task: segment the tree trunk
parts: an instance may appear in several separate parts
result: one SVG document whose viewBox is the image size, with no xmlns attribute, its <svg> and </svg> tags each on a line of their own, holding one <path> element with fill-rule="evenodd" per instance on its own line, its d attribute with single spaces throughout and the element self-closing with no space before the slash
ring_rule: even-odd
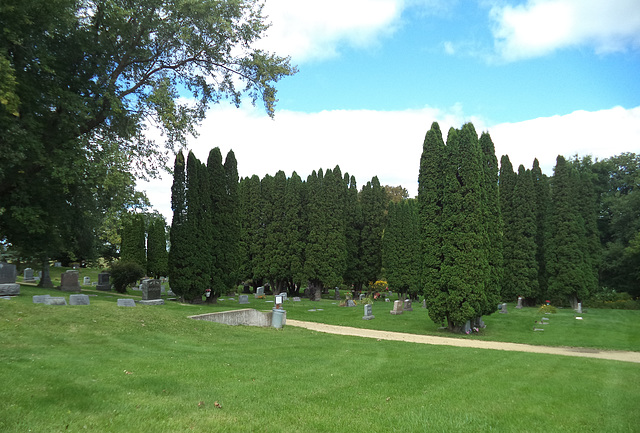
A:
<svg viewBox="0 0 640 433">
<path fill-rule="evenodd" d="M 52 281 L 50 277 L 49 260 L 48 257 L 43 257 L 42 262 L 42 276 L 38 285 L 38 287 L 47 288 L 52 288 L 54 287 Z"/>
</svg>

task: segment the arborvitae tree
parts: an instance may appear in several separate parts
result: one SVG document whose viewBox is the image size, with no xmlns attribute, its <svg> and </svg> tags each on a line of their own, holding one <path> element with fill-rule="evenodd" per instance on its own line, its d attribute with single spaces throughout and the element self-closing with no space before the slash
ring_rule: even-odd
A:
<svg viewBox="0 0 640 433">
<path fill-rule="evenodd" d="M 520 296 L 530 299 L 535 299 L 538 294 L 538 269 L 536 259 L 536 222 L 534 205 L 535 201 L 531 171 L 525 170 L 524 166 L 520 164 L 513 194 L 513 221 L 510 227 L 512 244 L 511 242 L 510 258 L 505 269 L 504 294 L 508 294 L 506 299 L 512 300 Z"/>
<path fill-rule="evenodd" d="M 224 255 L 225 259 L 223 265 L 224 276 L 226 277 L 224 282 L 226 287 L 233 287 L 240 279 L 238 275 L 239 259 L 240 229 L 239 204 L 238 190 L 239 178 L 237 166 L 237 162 L 234 152 L 231 150 L 227 153 L 224 164 L 226 193 L 226 202 L 224 212 L 226 219 L 224 227 Z"/>
<path fill-rule="evenodd" d="M 287 237 L 286 204 L 285 203 L 287 179 L 284 171 L 278 171 L 274 177 L 266 176 L 263 180 L 263 195 L 265 215 L 268 222 L 266 226 L 266 240 L 265 249 L 267 252 L 267 277 L 274 285 L 277 293 L 284 291 L 291 276 L 289 264 L 289 255 Z"/>
<path fill-rule="evenodd" d="M 156 278 L 167 275 L 168 269 L 168 257 L 164 217 L 159 216 L 151 219 L 148 231 L 147 248 L 147 274 Z"/>
<path fill-rule="evenodd" d="M 171 205 L 173 213 L 170 235 L 169 268 L 169 277 L 171 290 L 177 295 L 182 297 L 189 291 L 190 271 L 190 236 L 187 225 L 186 191 L 185 162 L 183 152 L 179 152 L 176 156 L 174 168 L 174 177 L 172 187 Z"/>
<path fill-rule="evenodd" d="M 209 230 L 206 238 L 210 256 L 210 260 L 208 264 L 210 281 L 207 286 L 212 291 L 208 301 L 211 302 L 216 302 L 218 297 L 231 288 L 227 286 L 227 277 L 224 266 L 225 260 L 225 254 L 224 233 L 226 222 L 225 207 L 227 200 L 226 195 L 226 174 L 222 162 L 222 156 L 219 148 L 215 147 L 210 152 L 208 156 L 207 163 L 208 196 L 209 201 L 210 211 L 206 217 L 209 223 Z"/>
<path fill-rule="evenodd" d="M 289 276 L 289 284 L 291 293 L 295 295 L 299 294 L 299 289 L 304 278 L 303 267 L 303 252 L 304 248 L 303 227 L 303 182 L 296 172 L 293 172 L 291 177 L 287 179 L 285 197 L 284 203 L 285 207 L 285 243 L 287 251 L 287 265 Z"/>
<path fill-rule="evenodd" d="M 371 181 L 364 186 L 360 194 L 360 200 L 362 208 L 363 222 L 363 227 L 361 233 L 361 243 L 363 275 L 366 282 L 374 283 L 378 278 L 381 272 L 382 266 L 382 236 L 385 224 L 385 213 L 387 205 L 386 198 L 386 194 L 379 182 L 377 176 L 374 176 Z"/>
<path fill-rule="evenodd" d="M 441 289 L 441 268 L 443 259 L 442 220 L 442 215 L 445 175 L 446 149 L 438 123 L 434 122 L 425 137 L 420 163 L 418 201 L 420 219 L 422 264 L 421 268 L 423 292 L 427 300 L 430 318 L 442 322 L 444 315 L 442 308 L 430 307 L 431 304 L 442 307 L 446 301 L 445 293 Z"/>
<path fill-rule="evenodd" d="M 261 220 L 261 182 L 257 174 L 251 177 L 242 179 L 239 186 L 240 210 L 241 231 L 240 238 L 240 278 L 253 280 L 254 286 L 263 284 L 260 278 L 264 276 L 257 271 L 260 267 L 259 261 L 263 257 L 264 245 L 264 227 Z"/>
<path fill-rule="evenodd" d="M 420 243 L 418 210 L 416 200 L 408 199 L 397 203 L 391 202 L 388 209 L 387 225 L 383 236 L 383 264 L 390 289 L 406 294 L 415 299 L 420 289 Z"/>
<path fill-rule="evenodd" d="M 482 312 L 483 315 L 494 313 L 500 298 L 503 275 L 503 227 L 499 196 L 499 170 L 497 158 L 495 154 L 495 147 L 488 132 L 482 132 L 479 141 L 483 156 L 485 203 L 485 217 L 488 240 L 487 252 L 489 268 L 489 279 L 485 288 L 487 303 L 487 309 Z"/>
<path fill-rule="evenodd" d="M 509 281 L 511 275 L 509 269 L 513 268 L 514 251 L 518 248 L 513 229 L 515 221 L 513 198 L 516 181 L 516 175 L 509 159 L 508 155 L 502 155 L 500 163 L 499 188 L 500 207 L 503 226 L 503 280 L 501 284 L 501 296 L 503 300 L 512 300 L 514 296 L 518 296 L 514 293 L 510 293 L 507 288 L 513 287 L 513 282 Z"/>
<path fill-rule="evenodd" d="M 354 289 L 358 291 L 362 290 L 362 285 L 366 282 L 362 268 L 361 233 L 363 225 L 363 220 L 361 203 L 358 199 L 358 193 L 356 180 L 354 176 L 349 177 L 346 173 L 343 181 L 348 184 L 348 189 L 345 204 L 345 234 L 347 253 L 347 263 L 344 278 L 344 284 L 353 285 Z"/>
<path fill-rule="evenodd" d="M 339 167 L 336 167 L 335 171 L 327 170 L 325 175 L 320 169 L 317 175 L 314 171 L 308 178 L 307 182 L 309 190 L 308 217 L 309 232 L 305 254 L 306 258 L 304 269 L 309 281 L 309 289 L 313 300 L 320 300 L 321 291 L 323 287 L 335 287 L 342 283 L 342 277 L 346 268 L 346 248 L 344 206 L 346 190 Z"/>
<path fill-rule="evenodd" d="M 548 227 L 547 223 L 549 211 L 549 185 L 547 176 L 542 173 L 538 160 L 534 158 L 532 173 L 532 177 L 535 195 L 536 234 L 536 260 L 538 268 L 538 295 L 535 300 L 539 302 L 547 299 L 546 295 L 547 291 L 547 278 L 545 256 L 545 240 Z"/>
<path fill-rule="evenodd" d="M 146 271 L 146 233 L 144 220 L 140 214 L 134 214 L 127 217 L 126 221 L 123 224 L 122 241 L 120 257 L 123 262 L 131 262 L 136 263 Z"/>
<path fill-rule="evenodd" d="M 593 271 L 589 263 L 588 256 L 585 250 L 585 223 L 580 211 L 579 201 L 585 198 L 579 196 L 579 174 L 562 156 L 558 156 L 556 165 L 551 183 L 551 209 L 549 225 L 550 229 L 550 234 L 546 250 L 546 266 L 549 277 L 548 282 L 548 296 L 551 301 L 560 305 L 573 304 L 586 298 L 589 293 Z"/>
<path fill-rule="evenodd" d="M 459 330 L 467 321 L 476 319 L 488 308 L 485 287 L 489 279 L 489 270 L 487 252 L 488 239 L 484 217 L 485 213 L 483 196 L 484 174 L 482 166 L 482 153 L 478 141 L 478 137 L 472 124 L 467 123 L 458 131 L 450 131 L 447 141 L 447 171 L 444 194 L 443 209 L 443 261 L 441 269 L 441 286 L 443 295 L 427 301 L 430 316 L 438 322 L 446 320 L 450 330 Z"/>
<path fill-rule="evenodd" d="M 206 168 L 195 156 L 193 152 L 189 152 L 187 163 L 187 189 L 186 193 L 187 215 L 187 221 L 186 226 L 189 232 L 188 238 L 190 243 L 189 255 L 190 267 L 190 277 L 188 291 L 182 295 L 186 301 L 197 303 L 201 302 L 206 289 L 210 288 L 211 278 L 211 253 L 209 241 L 210 235 L 209 207 L 208 200 L 210 194 Z"/>
</svg>

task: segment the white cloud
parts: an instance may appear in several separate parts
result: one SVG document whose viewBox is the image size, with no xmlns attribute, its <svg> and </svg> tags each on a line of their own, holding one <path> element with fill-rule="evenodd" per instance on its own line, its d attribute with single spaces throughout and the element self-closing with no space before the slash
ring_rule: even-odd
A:
<svg viewBox="0 0 640 433">
<path fill-rule="evenodd" d="M 550 176 L 558 154 L 570 156 L 576 153 L 602 158 L 628 151 L 640 152 L 640 107 L 628 110 L 620 107 L 594 112 L 577 111 L 567 115 L 489 126 L 480 118 L 465 115 L 461 105 L 457 104 L 445 110 L 428 107 L 418 110 L 392 111 L 325 111 L 317 113 L 278 111 L 274 120 L 269 119 L 260 109 L 246 105 L 239 109 L 222 105 L 213 107 L 201 128 L 199 137 L 191 141 L 189 147 L 201 161 L 206 161 L 209 151 L 216 146 L 220 148 L 224 157 L 231 148 L 235 152 L 240 176 L 273 174 L 282 169 L 288 177 L 295 171 L 304 179 L 314 170 L 340 166 L 341 170 L 355 176 L 360 188 L 375 175 L 382 184 L 403 185 L 413 197 L 417 192 L 417 180 L 423 140 L 433 121 L 438 121 L 445 140 L 450 126 L 458 128 L 465 122 L 473 122 L 478 134 L 487 129 L 495 144 L 497 157 L 507 153 L 514 167 L 522 164 L 529 169 L 537 156 L 544 172 Z M 140 184 L 139 189 L 146 191 L 155 208 L 171 220 L 170 199 L 171 176 L 165 175 L 163 180 Z"/>
<path fill-rule="evenodd" d="M 597 53 L 617 52 L 640 48 L 640 3 L 636 0 L 527 0 L 526 3 L 515 6 L 499 4 L 492 7 L 489 18 L 494 22 L 493 33 L 496 51 L 503 60 L 512 61 L 546 55 L 556 50 L 569 47 L 584 46 L 592 47 Z"/>
</svg>

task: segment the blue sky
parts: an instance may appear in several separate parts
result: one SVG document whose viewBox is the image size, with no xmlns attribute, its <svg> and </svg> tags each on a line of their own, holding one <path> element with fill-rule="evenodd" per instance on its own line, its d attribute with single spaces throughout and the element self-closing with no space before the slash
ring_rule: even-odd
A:
<svg viewBox="0 0 640 433">
<path fill-rule="evenodd" d="M 355 176 L 360 187 L 376 175 L 382 184 L 404 186 L 413 196 L 417 191 L 418 166 L 424 135 L 433 121 L 439 121 L 442 131 L 472 121 L 478 132 L 489 131 L 496 146 L 497 157 L 508 153 L 514 166 L 530 167 L 537 156 L 545 173 L 551 175 L 556 156 L 587 155 L 602 158 L 625 152 L 640 152 L 640 2 L 634 0 L 326 0 L 319 2 L 295 0 L 267 0 L 264 11 L 273 25 L 257 46 L 283 56 L 290 55 L 300 71 L 277 84 L 279 101 L 274 121 L 268 118 L 261 108 L 245 103 L 240 109 L 224 103 L 213 107 L 189 147 L 203 161 L 212 147 L 220 147 L 224 155 L 230 148 L 235 152 L 240 176 L 274 174 L 281 169 L 289 176 L 294 170 L 304 178 L 314 169 L 339 167 Z M 145 189 L 153 204 L 170 221 L 170 175 L 139 188 Z"/>
</svg>

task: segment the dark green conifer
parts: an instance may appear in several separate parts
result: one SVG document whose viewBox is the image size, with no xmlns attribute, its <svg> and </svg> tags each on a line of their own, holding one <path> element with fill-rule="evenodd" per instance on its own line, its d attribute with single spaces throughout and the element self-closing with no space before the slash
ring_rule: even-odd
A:
<svg viewBox="0 0 640 433">
<path fill-rule="evenodd" d="M 176 295 L 183 297 L 189 291 L 190 267 L 190 241 L 187 224 L 185 160 L 182 151 L 176 155 L 174 167 L 174 177 L 172 186 L 171 205 L 173 213 L 170 235 L 169 268 L 169 281 L 171 289 Z"/>
</svg>

